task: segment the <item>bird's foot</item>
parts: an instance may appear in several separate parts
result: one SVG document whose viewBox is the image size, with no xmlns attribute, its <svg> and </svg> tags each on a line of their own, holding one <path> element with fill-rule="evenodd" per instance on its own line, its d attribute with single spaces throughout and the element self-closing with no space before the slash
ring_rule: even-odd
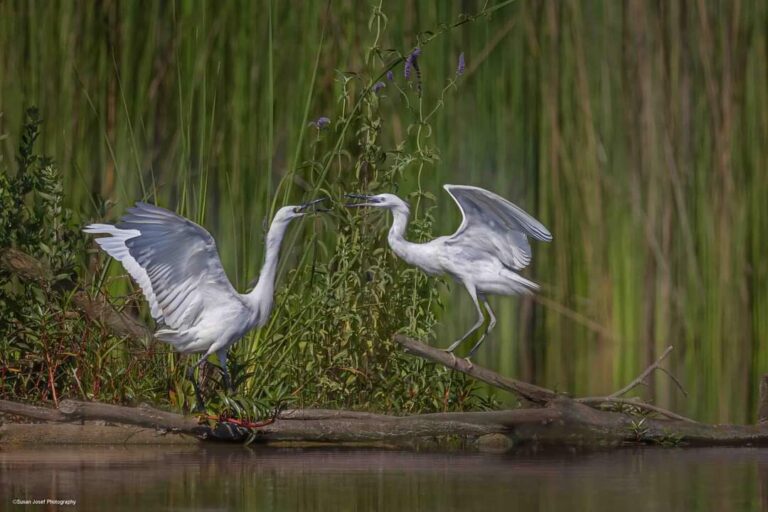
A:
<svg viewBox="0 0 768 512">
<path fill-rule="evenodd" d="M 467 365 L 467 370 L 471 370 L 474 366 L 472 362 L 471 363 L 470 355 L 463 359 L 465 360 L 468 366 Z"/>
<path fill-rule="evenodd" d="M 440 349 L 443 351 L 447 353 L 451 356 L 451 366 L 455 368 L 457 364 L 457 359 L 455 355 L 451 349 Z"/>
</svg>

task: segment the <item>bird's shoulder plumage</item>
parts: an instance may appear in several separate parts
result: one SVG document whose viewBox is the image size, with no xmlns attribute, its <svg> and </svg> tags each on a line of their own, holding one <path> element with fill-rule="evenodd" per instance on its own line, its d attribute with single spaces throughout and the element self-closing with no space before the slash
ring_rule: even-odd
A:
<svg viewBox="0 0 768 512">
<path fill-rule="evenodd" d="M 551 241 L 552 237 L 547 228 L 526 212 L 501 196 L 479 187 L 447 184 L 444 188 L 456 202 L 463 216 L 462 223 L 456 232 L 447 239 L 445 243 L 453 245 L 461 245 L 488 253 L 496 257 L 506 266 L 513 269 L 522 269 L 531 262 L 531 248 L 527 238 L 528 236 L 541 241 Z"/>
</svg>

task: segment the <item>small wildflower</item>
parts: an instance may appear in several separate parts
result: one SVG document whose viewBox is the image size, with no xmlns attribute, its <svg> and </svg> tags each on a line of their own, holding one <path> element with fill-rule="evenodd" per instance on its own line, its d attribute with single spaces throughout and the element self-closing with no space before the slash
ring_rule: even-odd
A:
<svg viewBox="0 0 768 512">
<path fill-rule="evenodd" d="M 463 51 L 459 56 L 456 71 L 456 76 L 459 77 L 463 75 L 465 70 L 465 59 Z"/>
<path fill-rule="evenodd" d="M 311 127 L 312 126 L 319 130 L 323 129 L 328 126 L 331 122 L 331 120 L 327 117 L 323 116 L 314 121 L 309 123 Z"/>
<path fill-rule="evenodd" d="M 406 59 L 404 70 L 404 76 L 406 80 L 409 80 L 411 75 L 411 68 L 416 69 L 418 74 L 418 64 L 417 60 L 421 52 L 420 48 L 416 47 L 409 55 Z"/>
<path fill-rule="evenodd" d="M 393 81 L 394 79 L 394 75 L 392 70 L 388 70 L 386 74 L 386 79 L 389 81 Z"/>
<path fill-rule="evenodd" d="M 372 90 L 376 95 L 382 88 L 386 87 L 386 84 L 383 82 L 379 81 L 372 86 Z"/>
</svg>

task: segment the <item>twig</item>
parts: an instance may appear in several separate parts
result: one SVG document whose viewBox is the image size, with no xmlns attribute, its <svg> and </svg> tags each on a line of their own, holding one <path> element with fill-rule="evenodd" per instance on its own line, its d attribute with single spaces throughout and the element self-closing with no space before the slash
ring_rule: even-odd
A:
<svg viewBox="0 0 768 512">
<path fill-rule="evenodd" d="M 657 368 L 657 369 L 664 373 L 672 380 L 683 395 L 687 398 L 688 394 L 678 379 L 670 372 L 664 368 L 662 367 Z"/>
<path fill-rule="evenodd" d="M 645 384 L 645 379 L 655 370 L 660 370 L 669 376 L 685 396 L 687 397 L 687 393 L 684 389 L 679 381 L 666 370 L 660 367 L 660 363 L 670 354 L 674 347 L 670 345 L 658 359 L 653 364 L 648 367 L 636 378 L 627 385 L 619 390 L 607 396 L 606 398 L 617 398 L 627 393 L 639 385 Z"/>
<path fill-rule="evenodd" d="M 581 325 L 609 340 L 615 340 L 615 337 L 608 328 L 582 314 L 567 307 L 555 301 L 544 296 L 537 295 L 533 295 L 532 300 Z"/>
</svg>

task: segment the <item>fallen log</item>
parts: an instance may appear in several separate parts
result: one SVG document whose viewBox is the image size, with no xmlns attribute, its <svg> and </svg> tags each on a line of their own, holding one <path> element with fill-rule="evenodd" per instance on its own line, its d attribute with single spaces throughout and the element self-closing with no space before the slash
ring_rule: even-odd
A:
<svg viewBox="0 0 768 512">
<path fill-rule="evenodd" d="M 82 424 L 60 423 L 40 423 L 36 424 L 22 423 L 8 423 L 0 425 L 0 445 L 63 445 L 67 444 L 84 445 L 198 445 L 200 440 L 194 435 L 172 434 L 154 429 L 122 425 L 103 425 L 95 423 Z"/>
<path fill-rule="evenodd" d="M 57 422 L 39 425 L 7 424 L 0 427 L 0 443 L 31 441 L 38 443 L 77 443 L 76 431 L 82 434 L 81 443 L 92 444 L 100 439 L 105 442 L 131 443 L 132 435 L 138 436 L 135 441 L 145 445 L 155 437 L 159 443 L 175 442 L 168 438 L 180 434 L 205 439 L 243 442 L 248 439 L 267 444 L 300 445 L 324 443 L 399 447 L 460 447 L 468 449 L 481 449 L 489 444 L 502 449 L 528 444 L 563 446 L 618 446 L 628 444 L 768 446 L 768 424 L 748 425 L 712 425 L 674 420 L 635 417 L 618 412 L 598 410 L 565 397 L 558 397 L 543 407 L 494 411 L 437 413 L 403 416 L 394 416 L 362 412 L 316 409 L 282 411 L 272 424 L 253 430 L 222 422 L 214 426 L 199 424 L 196 418 L 153 409 L 147 406 L 127 407 L 85 402 L 63 401 L 64 411 L 0 401 L 0 412 Z"/>
</svg>

